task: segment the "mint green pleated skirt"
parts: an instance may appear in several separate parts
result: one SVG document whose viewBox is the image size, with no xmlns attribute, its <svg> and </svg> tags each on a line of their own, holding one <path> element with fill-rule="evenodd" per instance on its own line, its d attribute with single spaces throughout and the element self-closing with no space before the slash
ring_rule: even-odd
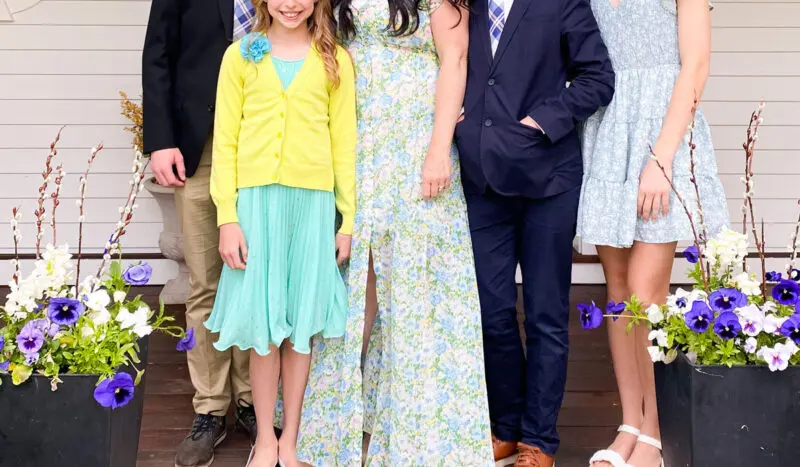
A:
<svg viewBox="0 0 800 467">
<path fill-rule="evenodd" d="M 239 188 L 237 213 L 249 249 L 245 270 L 233 270 L 224 265 L 212 314 L 205 324 L 209 330 L 220 335 L 214 346 L 220 351 L 236 346 L 244 350 L 253 349 L 261 355 L 269 354 L 271 345 L 280 346 L 287 338 L 299 353 L 310 353 L 310 339 L 320 333 L 325 339 L 344 336 L 348 308 L 346 287 L 335 259 L 335 200 L 332 192 L 296 188 L 279 185 Z"/>
</svg>

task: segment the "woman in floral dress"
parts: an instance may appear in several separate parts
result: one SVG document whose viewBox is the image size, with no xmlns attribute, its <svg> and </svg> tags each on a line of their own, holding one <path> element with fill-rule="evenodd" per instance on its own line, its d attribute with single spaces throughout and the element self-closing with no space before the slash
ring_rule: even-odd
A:
<svg viewBox="0 0 800 467">
<path fill-rule="evenodd" d="M 717 234 L 729 223 L 724 189 L 719 179 L 709 125 L 700 109 L 692 116 L 695 100 L 701 98 L 709 71 L 711 38 L 710 8 L 706 0 L 591 0 L 591 5 L 616 73 L 616 88 L 612 102 L 585 122 L 583 138 L 584 176 L 578 220 L 578 235 L 588 243 L 596 245 L 606 278 L 611 312 L 625 308 L 618 303 L 635 295 L 647 305 L 666 302 L 677 241 L 693 238 L 689 220 L 651 153 L 655 156 L 697 220 L 697 197 L 691 179 L 696 178 L 709 237 Z M 662 464 L 653 364 L 647 350 L 651 340 L 647 326 L 637 326 L 630 332 L 626 331 L 627 320 L 621 319 L 608 325 L 610 348 L 621 400 L 622 422 L 616 437 L 609 447 L 595 454 L 590 460 L 591 467 L 656 467 Z M 690 170 L 690 147 L 686 131 L 692 125 L 695 168 Z"/>
<path fill-rule="evenodd" d="M 456 153 L 452 145 L 453 132 L 462 105 L 466 79 L 467 11 L 458 0 L 341 0 L 336 19 L 356 67 L 358 115 L 357 192 L 359 196 L 349 269 L 350 310 L 344 339 L 317 341 L 305 403 L 297 456 L 316 466 L 356 466 L 362 463 L 362 433 L 369 433 L 366 466 L 493 466 L 484 369 L 480 308 L 468 224 Z M 369 344 L 367 354 L 361 359 L 365 320 Z"/>
</svg>

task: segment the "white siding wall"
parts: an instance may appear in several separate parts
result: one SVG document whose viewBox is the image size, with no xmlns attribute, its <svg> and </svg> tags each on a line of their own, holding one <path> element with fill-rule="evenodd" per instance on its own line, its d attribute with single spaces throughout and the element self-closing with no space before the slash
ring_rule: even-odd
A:
<svg viewBox="0 0 800 467">
<path fill-rule="evenodd" d="M 92 145 L 102 140 L 106 148 L 98 157 L 90 180 L 88 225 L 85 242 L 93 252 L 101 246 L 117 217 L 116 208 L 125 197 L 131 156 L 129 135 L 121 130 L 127 122 L 119 115 L 118 89 L 137 97 L 140 91 L 140 55 L 150 0 L 0 0 L 0 162 L 0 220 L 16 205 L 22 205 L 29 229 L 39 176 L 48 145 L 61 124 L 66 124 L 59 153 L 70 176 L 65 181 L 59 238 L 74 243 L 76 212 L 77 172 L 83 171 L 85 156 Z M 800 44 L 800 0 L 717 0 L 713 18 L 712 75 L 704 95 L 703 108 L 711 123 L 722 176 L 730 202 L 732 219 L 740 224 L 742 144 L 749 114 L 763 97 L 768 103 L 755 166 L 757 207 L 767 223 L 767 241 L 777 251 L 787 243 L 796 200 L 800 195 L 800 166 L 797 162 L 800 151 Z M 130 229 L 124 248 L 130 254 L 156 252 L 161 217 L 155 203 L 144 191 L 134 225 Z M 576 269 L 575 281 L 590 282 L 598 280 L 597 266 L 579 265 Z M 10 235 L 0 235 L 0 253 L 10 253 Z M 31 252 L 31 235 L 27 235 L 23 251 Z M 581 250 L 590 254 L 594 249 L 579 243 Z"/>
<path fill-rule="evenodd" d="M 0 208 L 0 220 L 9 217 L 12 206 L 21 206 L 23 210 L 23 252 L 31 252 L 33 244 L 32 223 L 40 176 L 49 144 L 61 125 L 65 125 L 59 146 L 59 155 L 68 173 L 63 185 L 58 240 L 76 244 L 78 174 L 84 170 L 87 156 L 92 145 L 102 142 L 106 148 L 99 153 L 89 178 L 84 244 L 90 252 L 100 251 L 119 216 L 117 209 L 127 196 L 132 156 L 130 133 L 122 131 L 127 122 L 120 114 L 118 90 L 137 98 L 141 93 L 140 74 L 141 50 L 150 2 L 145 0 L 0 0 L 0 22 L 6 16 L 6 21 L 0 23 Z M 146 191 L 141 194 L 140 207 L 124 240 L 125 251 L 130 254 L 158 252 L 157 240 L 160 229 L 160 212 Z M 12 251 L 11 235 L 0 233 L 0 254 Z"/>
</svg>

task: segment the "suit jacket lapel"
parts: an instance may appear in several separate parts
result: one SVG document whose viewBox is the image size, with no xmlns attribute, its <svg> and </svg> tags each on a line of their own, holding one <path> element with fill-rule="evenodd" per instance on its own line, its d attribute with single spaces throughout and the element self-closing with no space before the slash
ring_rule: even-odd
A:
<svg viewBox="0 0 800 467">
<path fill-rule="evenodd" d="M 488 0 L 478 0 L 474 4 L 474 11 L 475 21 L 477 21 L 477 27 L 479 40 L 490 65 L 493 60 L 489 33 L 488 16 Z"/>
<path fill-rule="evenodd" d="M 219 9 L 225 30 L 226 36 L 231 41 L 233 37 L 233 0 L 218 0 Z"/>
<path fill-rule="evenodd" d="M 505 24 L 494 56 L 493 69 L 496 67 L 516 30 L 522 18 L 533 0 L 514 0 L 513 4 L 510 10 L 507 14 Z M 484 3 L 488 4 L 488 0 L 483 0 Z M 488 28 L 486 36 L 488 41 Z M 488 27 L 488 19 L 487 22 L 487 29 Z"/>
</svg>

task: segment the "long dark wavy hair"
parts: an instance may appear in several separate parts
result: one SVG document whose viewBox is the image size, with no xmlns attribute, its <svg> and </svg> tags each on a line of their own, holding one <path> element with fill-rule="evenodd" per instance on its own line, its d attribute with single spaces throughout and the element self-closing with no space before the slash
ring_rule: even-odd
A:
<svg viewBox="0 0 800 467">
<path fill-rule="evenodd" d="M 386 29 L 394 36 L 412 35 L 419 28 L 419 13 L 421 0 L 372 0 L 376 1 L 388 1 L 390 19 Z M 353 14 L 350 6 L 352 0 L 333 0 L 334 20 L 339 36 L 345 40 L 354 38 L 357 33 L 353 18 Z M 448 2 L 459 10 L 459 23 L 462 9 L 469 9 L 470 0 L 441 0 Z"/>
</svg>

